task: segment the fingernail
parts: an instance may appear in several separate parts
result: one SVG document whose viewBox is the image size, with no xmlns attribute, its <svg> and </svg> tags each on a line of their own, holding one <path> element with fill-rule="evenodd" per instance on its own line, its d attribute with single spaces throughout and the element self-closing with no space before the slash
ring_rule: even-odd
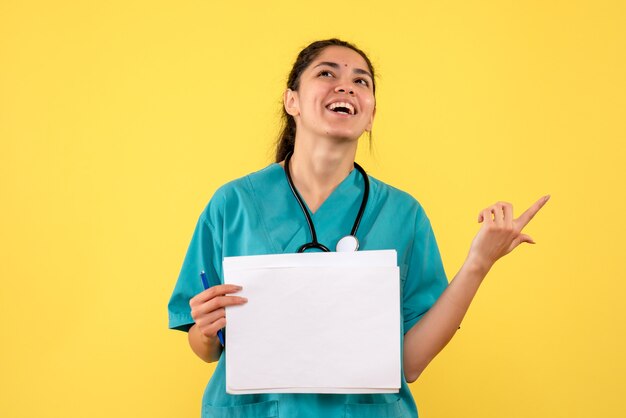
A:
<svg viewBox="0 0 626 418">
<path fill-rule="evenodd" d="M 550 195 L 546 195 L 544 198 L 544 202 L 547 202 L 549 200 L 551 196 Z"/>
<path fill-rule="evenodd" d="M 249 300 L 247 298 L 243 297 L 241 297 L 241 299 L 243 302 L 247 302 Z"/>
<path fill-rule="evenodd" d="M 242 286 L 235 285 L 237 286 L 234 287 L 238 290 L 242 290 L 243 289 Z"/>
</svg>

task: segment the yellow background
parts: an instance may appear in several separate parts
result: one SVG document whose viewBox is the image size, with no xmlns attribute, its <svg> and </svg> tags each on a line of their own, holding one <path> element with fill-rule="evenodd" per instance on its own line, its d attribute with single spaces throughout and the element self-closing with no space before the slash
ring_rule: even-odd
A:
<svg viewBox="0 0 626 418">
<path fill-rule="evenodd" d="M 553 197 L 526 229 L 538 244 L 522 246 L 494 266 L 474 301 L 459 333 L 412 387 L 421 417 L 626 417 L 625 269 L 624 264 L 626 152 L 626 6 L 620 1 L 403 1 L 318 2 L 110 1 L 0 1 L 0 278 L 0 417 L 197 417 L 203 389 L 213 370 L 193 355 L 183 333 L 168 331 L 166 306 L 198 215 L 218 185 L 266 166 L 271 160 L 285 79 L 298 51 L 310 41 L 335 36 L 354 42 L 370 54 L 379 76 L 373 151 L 363 143 L 357 159 L 377 178 L 410 192 L 423 204 L 433 224 L 449 279 L 457 272 L 479 227 L 476 220 L 479 210 L 499 200 L 513 202 L 517 216 L 544 193 Z"/>
</svg>

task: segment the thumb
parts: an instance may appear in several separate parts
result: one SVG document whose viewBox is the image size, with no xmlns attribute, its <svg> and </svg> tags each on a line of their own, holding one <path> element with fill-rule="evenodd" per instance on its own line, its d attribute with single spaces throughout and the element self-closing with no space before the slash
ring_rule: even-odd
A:
<svg viewBox="0 0 626 418">
<path fill-rule="evenodd" d="M 536 244 L 532 237 L 526 234 L 520 234 L 518 238 L 516 240 L 520 243 L 526 242 L 530 244 Z"/>
<path fill-rule="evenodd" d="M 535 244 L 535 241 L 528 235 L 524 234 L 520 234 L 512 241 L 506 253 L 507 254 L 509 253 L 522 243 L 526 242 L 530 244 Z"/>
</svg>

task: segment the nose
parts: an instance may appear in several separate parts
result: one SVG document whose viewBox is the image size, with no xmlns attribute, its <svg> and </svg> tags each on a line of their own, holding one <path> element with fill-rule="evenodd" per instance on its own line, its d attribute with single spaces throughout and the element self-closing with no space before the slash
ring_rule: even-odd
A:
<svg viewBox="0 0 626 418">
<path fill-rule="evenodd" d="M 354 90 L 351 88 L 346 88 L 346 87 L 342 85 L 338 85 L 335 89 L 335 92 L 340 93 L 344 93 L 352 95 L 354 95 Z"/>
</svg>

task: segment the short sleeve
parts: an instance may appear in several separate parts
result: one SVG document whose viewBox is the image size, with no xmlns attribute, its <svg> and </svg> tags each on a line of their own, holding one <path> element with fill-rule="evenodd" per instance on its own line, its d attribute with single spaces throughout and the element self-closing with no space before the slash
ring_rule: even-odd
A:
<svg viewBox="0 0 626 418">
<path fill-rule="evenodd" d="M 188 331 L 194 323 L 189 302 L 191 298 L 204 290 L 200 275 L 201 271 L 205 271 L 210 287 L 221 283 L 218 273 L 218 267 L 222 262 L 221 242 L 208 218 L 206 209 L 199 218 L 185 257 L 180 273 L 168 305 L 169 328 L 184 331 Z"/>
<path fill-rule="evenodd" d="M 408 262 L 406 277 L 403 287 L 402 296 L 404 333 L 408 332 L 430 308 L 444 291 L 448 284 L 437 243 L 429 220 L 421 208 L 417 219 L 413 243 Z"/>
</svg>

